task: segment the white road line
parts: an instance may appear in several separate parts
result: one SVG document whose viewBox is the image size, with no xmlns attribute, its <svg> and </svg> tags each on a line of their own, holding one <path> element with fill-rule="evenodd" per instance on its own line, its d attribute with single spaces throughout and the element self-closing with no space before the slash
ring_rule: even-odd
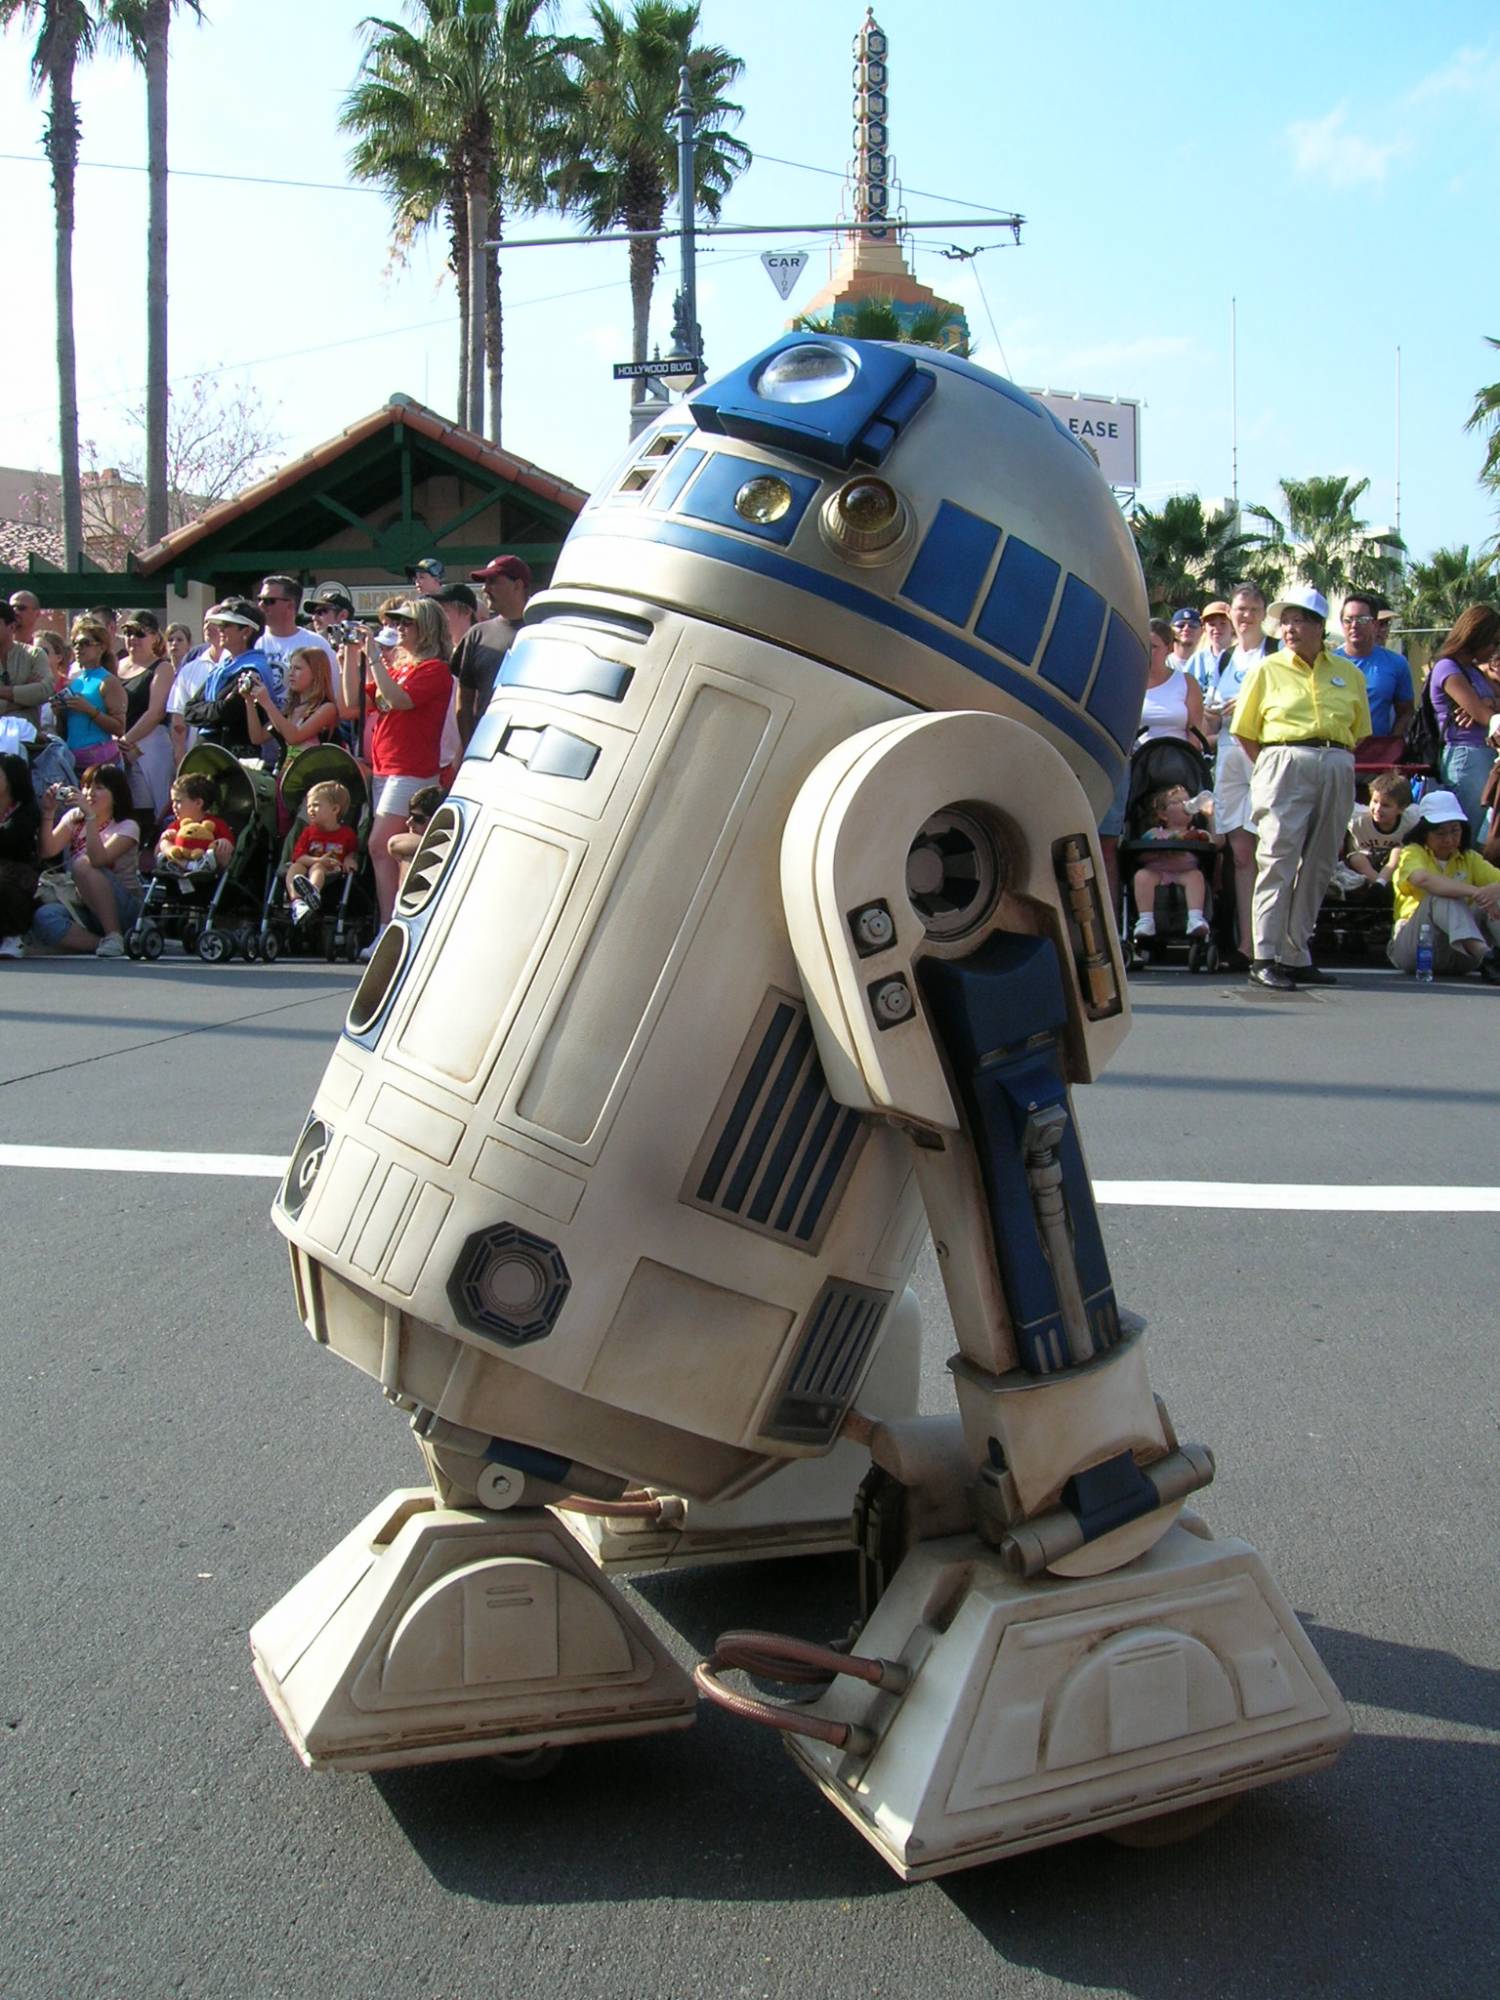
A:
<svg viewBox="0 0 1500 2000">
<path fill-rule="evenodd" d="M 255 1154 L 221 1154 L 196 1152 L 90 1148 L 86 1151 L 68 1146 L 0 1145 L 0 1165 L 59 1170 L 163 1174 L 190 1174 L 279 1179 L 284 1175 L 288 1162 L 285 1157 Z"/>
<path fill-rule="evenodd" d="M 1362 1184 L 1305 1184 L 1172 1181 L 1100 1180 L 1093 1185 L 1099 1205 L 1271 1211 L 1373 1213 L 1500 1213 L 1500 1188 L 1441 1185 L 1373 1186 Z"/>
<path fill-rule="evenodd" d="M 1181 1207 L 1269 1212 L 1428 1213 L 1500 1213 L 1500 1187 L 1393 1186 L 1146 1180 L 1099 1180 L 1093 1186 L 1100 1206 Z M 0 1165 L 69 1171 L 212 1175 L 279 1180 L 286 1172 L 287 1158 L 279 1156 L 97 1148 L 84 1151 L 68 1146 L 0 1145 Z"/>
</svg>

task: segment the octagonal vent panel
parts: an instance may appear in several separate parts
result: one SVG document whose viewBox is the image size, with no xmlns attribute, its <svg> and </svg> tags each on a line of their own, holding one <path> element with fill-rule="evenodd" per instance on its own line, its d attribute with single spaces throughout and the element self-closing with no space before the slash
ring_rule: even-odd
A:
<svg viewBox="0 0 1500 2000">
<path fill-rule="evenodd" d="M 459 1321 L 470 1331 L 512 1347 L 544 1339 L 558 1320 L 572 1281 L 558 1246 L 515 1225 L 503 1222 L 471 1235 L 465 1243 L 447 1285 L 448 1299 Z"/>
</svg>

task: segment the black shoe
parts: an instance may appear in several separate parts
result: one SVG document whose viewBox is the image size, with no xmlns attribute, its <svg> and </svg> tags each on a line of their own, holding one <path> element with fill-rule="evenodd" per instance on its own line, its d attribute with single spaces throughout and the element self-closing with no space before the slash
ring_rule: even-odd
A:
<svg viewBox="0 0 1500 2000">
<path fill-rule="evenodd" d="M 1500 949 L 1492 949 L 1479 964 L 1479 972 L 1482 980 L 1493 985 L 1500 985 Z"/>
<path fill-rule="evenodd" d="M 1280 965 L 1273 961 L 1253 961 L 1248 977 L 1250 982 L 1265 989 L 1278 992 L 1291 992 L 1295 990 L 1292 979 Z"/>
<path fill-rule="evenodd" d="M 1339 984 L 1336 976 L 1323 970 L 1315 965 L 1286 967 L 1278 965 L 1278 969 L 1286 973 L 1293 985 L 1298 986 L 1328 987 Z"/>
</svg>

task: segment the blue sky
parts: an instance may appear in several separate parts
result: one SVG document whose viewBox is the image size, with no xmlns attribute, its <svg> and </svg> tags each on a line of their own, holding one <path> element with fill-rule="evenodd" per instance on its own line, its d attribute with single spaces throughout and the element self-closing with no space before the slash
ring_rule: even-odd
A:
<svg viewBox="0 0 1500 2000">
<path fill-rule="evenodd" d="M 1402 527 L 1414 554 L 1493 533 L 1493 504 L 1475 485 L 1478 447 L 1461 429 L 1477 385 L 1499 378 L 1500 286 L 1493 234 L 1500 178 L 1500 30 L 1492 4 L 1431 0 L 1425 6 L 1265 3 L 1251 13 L 1185 4 L 1011 6 L 995 0 L 886 0 L 875 10 L 891 41 L 893 151 L 911 215 L 963 214 L 967 203 L 1017 209 L 1028 218 L 1021 248 L 993 248 L 963 267 L 922 248 L 917 274 L 966 307 L 980 360 L 1021 382 L 1142 399 L 1142 498 L 1231 489 L 1230 298 L 1237 297 L 1240 497 L 1274 501 L 1277 476 L 1335 472 L 1369 478 L 1368 519 L 1394 519 L 1396 347 L 1402 348 Z M 452 410 L 457 313 L 436 239 L 393 269 L 380 197 L 347 187 L 336 109 L 357 64 L 360 5 L 327 0 L 209 0 L 210 26 L 174 33 L 171 155 L 179 168 L 337 184 L 327 191 L 178 178 L 172 184 L 172 369 L 253 381 L 292 452 L 307 448 L 400 390 Z M 503 442 L 584 486 L 603 476 L 624 440 L 625 403 L 608 364 L 629 354 L 624 246 L 515 251 L 505 258 L 507 383 Z M 760 157 L 726 205 L 726 221 L 834 220 L 850 150 L 850 48 L 864 0 L 703 0 L 704 34 L 744 57 L 742 135 Z M 126 414 L 144 379 L 144 176 L 98 169 L 80 174 L 77 255 L 82 428 L 106 462 L 129 451 Z M 0 463 L 55 464 L 50 192 L 44 166 L 1 159 L 10 285 Z M 711 373 L 770 340 L 827 275 L 819 239 L 785 238 L 725 241 L 702 259 L 699 307 Z M 128 64 L 105 60 L 81 75 L 85 161 L 144 161 L 144 91 Z M 0 46 L 0 151 L 37 153 L 43 108 L 28 92 L 23 39 L 13 31 Z M 762 247 L 811 249 L 799 289 L 784 307 L 758 261 Z M 653 328 L 666 346 L 676 251 L 670 245 Z M 515 233 L 571 233 L 572 226 L 516 219 Z"/>
</svg>

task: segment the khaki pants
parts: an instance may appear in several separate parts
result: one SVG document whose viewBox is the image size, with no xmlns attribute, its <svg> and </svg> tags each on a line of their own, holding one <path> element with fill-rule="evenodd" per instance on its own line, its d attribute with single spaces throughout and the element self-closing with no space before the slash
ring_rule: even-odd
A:
<svg viewBox="0 0 1500 2000">
<path fill-rule="evenodd" d="M 1425 896 L 1414 913 L 1393 932 L 1387 951 L 1391 963 L 1406 973 L 1414 972 L 1421 927 L 1426 922 L 1433 926 L 1433 972 L 1440 974 L 1471 971 L 1477 962 L 1474 955 L 1459 948 L 1462 942 L 1477 942 L 1489 947 L 1500 947 L 1500 918 L 1477 916 L 1467 903 L 1457 898 Z"/>
<path fill-rule="evenodd" d="M 1355 801 L 1354 757 L 1351 751 L 1305 745 L 1267 745 L 1260 750 L 1254 765 L 1251 787 L 1252 819 L 1257 835 L 1256 878 L 1252 901 L 1253 958 L 1302 968 L 1312 963 L 1308 946 Z"/>
</svg>

